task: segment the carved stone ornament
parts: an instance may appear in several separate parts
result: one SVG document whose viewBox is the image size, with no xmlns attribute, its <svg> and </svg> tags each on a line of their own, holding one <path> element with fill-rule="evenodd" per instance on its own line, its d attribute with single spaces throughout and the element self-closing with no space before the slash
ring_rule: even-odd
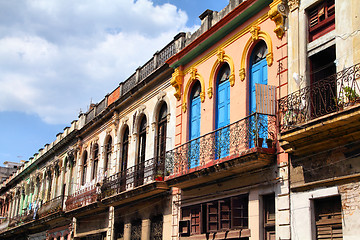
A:
<svg viewBox="0 0 360 240">
<path fill-rule="evenodd" d="M 191 68 L 191 79 L 194 80 L 196 79 L 197 69 L 195 68 Z"/>
<path fill-rule="evenodd" d="M 184 113 L 186 112 L 187 108 L 187 107 L 186 103 L 183 103 L 182 105 L 182 109 Z"/>
<path fill-rule="evenodd" d="M 157 97 L 158 99 L 158 101 L 163 100 L 165 98 L 166 94 L 166 92 L 162 91 L 160 91 Z"/>
<path fill-rule="evenodd" d="M 220 48 L 218 51 L 217 55 L 219 62 L 222 62 L 220 63 L 224 62 L 224 58 L 225 52 L 224 50 Z"/>
<path fill-rule="evenodd" d="M 144 112 L 146 108 L 146 106 L 145 105 L 141 105 L 140 107 L 139 105 L 138 112 L 139 116 L 140 114 L 144 113 Z"/>
<path fill-rule="evenodd" d="M 242 67 L 239 71 L 240 80 L 243 81 L 245 80 L 245 69 L 243 68 Z"/>
<path fill-rule="evenodd" d="M 200 92 L 200 97 L 202 104 L 205 100 L 205 92 Z"/>
<path fill-rule="evenodd" d="M 129 119 L 126 115 L 122 120 L 122 124 L 125 124 L 123 125 L 127 124 L 127 123 Z"/>
<path fill-rule="evenodd" d="M 208 90 L 208 95 L 210 99 L 211 99 L 213 95 L 213 91 L 212 87 L 209 87 Z"/>
<path fill-rule="evenodd" d="M 183 82 L 184 78 L 184 74 L 182 70 L 180 70 L 179 66 L 178 69 L 177 67 L 172 75 L 171 82 L 170 80 L 171 85 L 175 88 L 175 92 L 176 91 L 174 95 L 178 101 L 181 99 L 181 89 Z"/>
<path fill-rule="evenodd" d="M 272 66 L 273 62 L 273 53 L 272 52 L 268 52 L 270 53 L 266 54 L 266 58 L 267 64 L 269 67 Z"/>
<path fill-rule="evenodd" d="M 299 7 L 300 0 L 288 0 L 288 4 L 290 11 L 293 11 Z"/>
<path fill-rule="evenodd" d="M 229 77 L 230 86 L 233 87 L 235 83 L 235 74 L 231 74 Z"/>
<path fill-rule="evenodd" d="M 268 13 L 269 18 L 273 21 L 275 22 L 276 26 L 274 30 L 274 31 L 279 39 L 283 39 L 282 38 L 285 32 L 284 21 L 284 16 L 286 13 L 286 8 L 285 4 L 280 3 L 280 4 L 273 6 Z"/>
<path fill-rule="evenodd" d="M 250 28 L 250 32 L 252 36 L 252 40 L 253 42 L 258 40 L 259 39 L 259 35 L 260 27 L 256 25 L 254 25 Z"/>
</svg>

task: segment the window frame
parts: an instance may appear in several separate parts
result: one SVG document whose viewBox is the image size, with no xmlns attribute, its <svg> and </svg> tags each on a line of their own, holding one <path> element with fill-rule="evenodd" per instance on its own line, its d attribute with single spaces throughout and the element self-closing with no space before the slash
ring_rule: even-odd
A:
<svg viewBox="0 0 360 240">
<path fill-rule="evenodd" d="M 207 233 L 220 232 L 239 229 L 248 229 L 249 225 L 249 221 L 248 194 L 243 194 L 241 195 L 233 196 L 214 200 L 194 205 L 186 206 L 181 208 L 181 215 L 180 226 L 183 226 L 184 228 L 188 228 L 188 232 L 183 234 L 183 236 L 190 235 L 195 235 Z M 227 219 L 221 217 L 224 212 L 222 207 L 224 203 L 227 203 L 228 208 L 227 212 L 228 212 Z M 235 212 L 235 202 L 238 201 L 242 208 L 236 208 L 241 210 L 237 215 Z M 235 218 L 240 218 L 242 223 L 243 224 L 235 224 Z M 227 221 L 228 227 L 223 227 L 223 224 Z M 209 209 L 210 207 L 214 207 L 212 212 L 210 214 Z M 211 217 L 214 221 L 209 221 Z M 212 229 L 211 225 L 216 227 Z M 197 222 L 196 219 L 200 219 Z"/>
<path fill-rule="evenodd" d="M 315 6 L 311 7 L 307 10 L 308 22 L 308 32 L 309 42 L 311 42 L 317 39 L 331 31 L 335 29 L 335 0 L 324 0 L 317 4 Z M 323 15 L 325 15 L 323 20 L 320 19 L 319 13 L 320 11 L 324 11 Z M 315 21 L 316 23 L 317 24 L 313 25 Z"/>
<path fill-rule="evenodd" d="M 95 145 L 94 143 L 93 150 L 93 164 L 91 180 L 94 180 L 94 178 L 96 182 L 97 178 L 97 173 L 99 157 L 99 147 L 97 143 Z"/>
<path fill-rule="evenodd" d="M 83 162 L 82 160 L 83 164 L 82 173 L 81 185 L 84 186 L 86 182 L 87 169 L 88 159 L 88 154 L 86 149 L 83 153 Z"/>
</svg>

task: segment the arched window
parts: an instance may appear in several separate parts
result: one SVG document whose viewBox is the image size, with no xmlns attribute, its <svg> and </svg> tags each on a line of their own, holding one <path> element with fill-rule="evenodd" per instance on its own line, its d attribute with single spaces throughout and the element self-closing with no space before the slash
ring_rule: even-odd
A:
<svg viewBox="0 0 360 240">
<path fill-rule="evenodd" d="M 143 184 L 144 176 L 145 156 L 146 150 L 146 135 L 147 121 L 146 116 L 143 116 L 140 122 L 139 130 L 138 153 L 137 165 L 136 169 L 136 173 L 135 186 L 138 186 Z"/>
<path fill-rule="evenodd" d="M 189 162 L 188 166 L 191 168 L 195 167 L 199 165 L 199 148 L 200 140 L 197 138 L 200 137 L 200 131 L 201 109 L 201 101 L 200 96 L 201 90 L 201 86 L 199 81 L 196 81 L 192 88 L 190 96 L 190 100 L 189 123 L 190 123 L 189 130 L 189 138 L 190 142 L 189 151 Z"/>
<path fill-rule="evenodd" d="M 126 185 L 127 167 L 128 156 L 129 140 L 129 130 L 128 126 L 126 126 L 123 134 L 122 143 L 122 148 L 120 170 L 120 189 L 121 191 L 125 191 L 126 189 Z"/>
<path fill-rule="evenodd" d="M 166 142 L 167 122 L 167 107 L 166 103 L 163 103 L 160 109 L 158 116 L 158 120 L 157 139 L 156 141 L 157 145 L 157 149 L 156 154 L 158 163 L 159 162 L 164 163 L 165 156 L 166 150 Z"/>
<path fill-rule="evenodd" d="M 126 171 L 127 167 L 128 156 L 129 140 L 129 129 L 127 125 L 124 131 L 122 145 L 122 154 L 121 167 L 120 171 Z"/>
<path fill-rule="evenodd" d="M 252 52 L 250 59 L 250 68 L 249 91 L 250 89 L 249 96 L 249 113 L 252 114 L 256 112 L 256 95 L 255 88 L 256 84 L 262 84 L 267 85 L 268 79 L 267 69 L 268 67 L 266 57 L 267 52 L 268 54 L 267 44 L 263 41 L 259 41 L 255 46 Z M 259 116 L 260 118 L 267 118 L 263 116 L 257 115 L 250 118 L 251 124 L 251 129 L 250 131 L 251 137 L 249 140 L 249 146 L 254 148 L 254 143 L 253 139 L 257 140 L 259 138 L 267 138 L 267 129 L 258 127 L 259 120 Z M 267 122 L 267 119 L 261 119 L 261 122 Z"/>
<path fill-rule="evenodd" d="M 83 164 L 82 179 L 82 185 L 85 185 L 86 181 L 87 169 L 88 159 L 88 155 L 86 149 L 83 153 Z"/>
<path fill-rule="evenodd" d="M 93 162 L 92 177 L 92 181 L 94 178 L 96 182 L 97 174 L 98 165 L 99 155 L 99 149 L 98 144 L 94 144 L 93 149 Z"/>
<path fill-rule="evenodd" d="M 107 177 L 109 175 L 108 172 L 110 168 L 111 163 L 112 147 L 112 138 L 113 137 L 109 136 L 106 144 L 105 145 L 105 155 L 104 172 Z"/>
<path fill-rule="evenodd" d="M 230 84 L 229 80 L 230 72 L 230 68 L 228 64 L 224 63 L 219 70 L 216 80 L 216 106 L 215 128 L 218 129 L 223 128 L 223 129 L 216 131 L 216 158 L 222 158 L 229 155 L 229 140 L 230 135 L 229 132 L 229 128 L 224 128 L 226 126 L 230 124 Z"/>
</svg>

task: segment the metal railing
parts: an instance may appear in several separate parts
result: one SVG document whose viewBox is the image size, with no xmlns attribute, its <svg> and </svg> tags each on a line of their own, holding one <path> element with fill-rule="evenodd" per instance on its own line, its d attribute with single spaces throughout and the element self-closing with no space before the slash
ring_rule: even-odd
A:
<svg viewBox="0 0 360 240">
<path fill-rule="evenodd" d="M 84 206 L 88 205 L 96 201 L 97 201 L 98 195 L 97 191 L 97 187 L 98 186 L 95 185 L 88 187 L 78 191 L 73 194 L 69 196 L 65 202 L 66 207 L 66 211 L 68 211 Z"/>
<path fill-rule="evenodd" d="M 155 180 L 162 181 L 164 177 L 164 163 L 163 158 L 153 158 L 145 161 L 141 163 L 127 169 L 109 177 L 104 179 L 101 188 L 101 198 L 109 197 L 127 190 L 136 187 L 149 183 Z"/>
<path fill-rule="evenodd" d="M 360 89 L 358 81 L 360 77 L 360 64 L 355 65 L 317 82 L 309 86 L 303 88 L 278 100 L 278 106 L 280 127 L 280 131 L 283 131 L 292 129 L 297 125 L 320 117 L 331 113 L 343 110 L 343 108 L 360 101 Z"/>
<path fill-rule="evenodd" d="M 257 147 L 264 148 L 273 148 L 273 143 L 276 136 L 276 116 L 255 113 L 236 122 L 185 143 L 171 151 L 167 152 L 166 156 L 165 169 L 166 175 L 171 175 L 186 174 L 189 170 L 194 168 L 208 166 L 216 164 L 220 160 L 224 160 L 234 158 L 246 152 L 251 148 Z"/>
</svg>

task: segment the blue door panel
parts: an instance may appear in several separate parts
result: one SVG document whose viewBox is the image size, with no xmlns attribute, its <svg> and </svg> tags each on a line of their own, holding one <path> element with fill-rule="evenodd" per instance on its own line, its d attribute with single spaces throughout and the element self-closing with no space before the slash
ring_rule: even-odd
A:
<svg viewBox="0 0 360 240">
<path fill-rule="evenodd" d="M 217 92 L 217 100 L 216 119 L 215 124 L 217 129 L 227 126 L 230 122 L 230 84 L 228 80 L 218 85 Z M 223 129 L 216 132 L 216 158 L 222 158 L 229 155 L 229 127 Z"/>
<path fill-rule="evenodd" d="M 189 145 L 189 154 L 188 152 L 189 167 L 191 168 L 195 167 L 199 165 L 199 161 L 200 143 L 199 139 L 195 140 L 192 139 L 195 139 L 199 137 L 200 137 L 200 131 L 201 109 L 201 102 L 200 97 L 195 97 L 197 98 L 192 99 L 191 103 L 190 116 L 190 140 L 192 140 Z"/>
<path fill-rule="evenodd" d="M 256 112 L 256 104 L 255 83 L 267 85 L 268 80 L 267 67 L 267 63 L 266 58 L 262 59 L 262 60 L 251 66 L 250 73 L 250 81 L 249 86 L 250 90 L 249 107 L 249 113 L 251 114 Z M 254 141 L 253 143 L 254 134 L 253 132 L 256 127 L 259 127 L 259 124 L 252 124 L 250 131 L 249 148 L 254 147 Z M 250 119 L 251 123 L 256 123 L 254 122 L 260 121 L 263 123 L 267 123 L 267 117 L 262 115 L 256 120 L 254 115 Z M 264 138 L 268 137 L 267 136 L 267 126 L 262 126 L 264 127 L 260 129 L 256 129 L 259 131 L 259 137 Z M 259 118 L 261 117 L 262 119 Z"/>
</svg>

